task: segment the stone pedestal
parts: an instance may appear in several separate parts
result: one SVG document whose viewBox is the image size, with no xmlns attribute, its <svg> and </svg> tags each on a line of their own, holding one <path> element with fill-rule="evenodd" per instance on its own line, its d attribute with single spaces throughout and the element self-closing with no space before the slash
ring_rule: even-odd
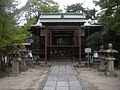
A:
<svg viewBox="0 0 120 90">
<path fill-rule="evenodd" d="M 13 60 L 15 61 L 12 61 L 12 73 L 14 74 L 18 74 L 19 72 L 19 61 L 15 60 L 17 61 Z"/>
<path fill-rule="evenodd" d="M 115 58 L 111 57 L 107 57 L 109 58 L 106 58 L 107 62 L 108 67 L 107 65 L 107 71 L 105 73 L 106 76 L 110 76 L 115 77 L 118 75 L 114 72 L 114 62 Z"/>
<path fill-rule="evenodd" d="M 108 71 L 114 71 L 114 62 L 115 58 L 111 57 L 107 57 L 109 58 L 106 58 L 108 65 Z"/>
<path fill-rule="evenodd" d="M 105 65 L 105 57 L 100 57 L 100 65 L 98 70 L 101 71 L 105 71 L 106 70 Z"/>
<path fill-rule="evenodd" d="M 23 59 L 21 60 L 24 67 L 25 66 L 26 68 L 26 57 L 24 56 L 20 57 Z"/>
</svg>

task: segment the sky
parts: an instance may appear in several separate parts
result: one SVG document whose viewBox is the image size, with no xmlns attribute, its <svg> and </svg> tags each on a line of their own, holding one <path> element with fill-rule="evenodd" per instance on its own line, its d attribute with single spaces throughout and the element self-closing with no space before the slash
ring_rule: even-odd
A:
<svg viewBox="0 0 120 90">
<path fill-rule="evenodd" d="M 58 2 L 59 6 L 60 4 L 60 9 L 64 10 L 64 6 L 65 6 L 78 3 L 84 3 L 83 7 L 84 5 L 85 8 L 89 7 L 88 8 L 92 9 L 96 6 L 93 4 L 93 0 L 53 0 L 57 2 Z M 27 1 L 28 0 L 19 0 L 21 1 L 21 5 L 20 3 L 19 7 L 24 6 Z"/>
<path fill-rule="evenodd" d="M 78 3 L 85 3 L 84 6 L 84 7 L 88 8 L 86 7 L 93 8 L 94 4 L 93 5 L 93 0 L 53 0 L 59 3 L 60 7 L 60 9 L 64 9 L 64 5 L 65 6 Z"/>
</svg>

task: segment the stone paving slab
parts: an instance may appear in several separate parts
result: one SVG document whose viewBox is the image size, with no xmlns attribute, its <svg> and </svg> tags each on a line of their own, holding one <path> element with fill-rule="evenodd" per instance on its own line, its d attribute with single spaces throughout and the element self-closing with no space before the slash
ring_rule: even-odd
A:
<svg viewBox="0 0 120 90">
<path fill-rule="evenodd" d="M 57 82 L 58 81 L 49 81 L 47 80 L 45 84 L 45 87 L 55 87 Z"/>
<path fill-rule="evenodd" d="M 55 90 L 55 87 L 44 87 L 43 90 Z"/>
<path fill-rule="evenodd" d="M 69 90 L 69 87 L 57 87 L 57 89 L 55 90 Z"/>
<path fill-rule="evenodd" d="M 68 86 L 68 81 L 57 81 L 57 87 L 68 87 L 69 85 Z"/>
<path fill-rule="evenodd" d="M 78 87 L 70 87 L 70 89 L 68 90 L 84 90 L 82 88 Z"/>
<path fill-rule="evenodd" d="M 79 80 L 77 79 L 76 74 L 71 65 L 69 64 L 55 64 L 52 68 L 50 72 L 49 73 L 48 78 L 47 76 L 47 80 L 43 88 L 43 90 L 83 90 L 82 87 L 82 85 L 81 85 Z"/>
</svg>

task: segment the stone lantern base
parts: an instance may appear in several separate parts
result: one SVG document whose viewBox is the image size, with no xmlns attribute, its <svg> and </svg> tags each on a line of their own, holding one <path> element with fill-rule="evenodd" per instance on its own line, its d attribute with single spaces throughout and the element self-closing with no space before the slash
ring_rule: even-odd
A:
<svg viewBox="0 0 120 90">
<path fill-rule="evenodd" d="M 106 76 L 110 76 L 115 77 L 118 75 L 114 72 L 114 62 L 115 58 L 111 57 L 107 57 L 109 58 L 106 58 L 107 62 L 108 65 L 107 70 L 105 73 Z"/>
<path fill-rule="evenodd" d="M 106 71 L 105 74 L 106 76 L 111 77 L 117 77 L 117 74 L 113 71 Z"/>
</svg>

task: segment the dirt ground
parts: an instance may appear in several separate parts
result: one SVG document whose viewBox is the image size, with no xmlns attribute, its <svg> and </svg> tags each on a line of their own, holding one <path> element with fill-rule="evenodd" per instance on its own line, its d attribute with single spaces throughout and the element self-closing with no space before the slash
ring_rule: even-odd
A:
<svg viewBox="0 0 120 90">
<path fill-rule="evenodd" d="M 115 70 L 115 72 L 116 72 L 118 76 L 116 77 L 106 77 L 104 74 L 104 72 L 100 72 L 93 68 L 77 68 L 77 70 L 79 73 L 79 75 L 83 82 L 87 88 L 87 90 L 120 90 L 120 70 Z"/>
<path fill-rule="evenodd" d="M 44 67 L 38 66 L 34 66 L 34 68 L 30 68 L 25 72 L 21 72 L 18 76 L 14 76 L 12 75 L 7 77 L 1 78 L 0 79 L 0 90 L 37 90 L 39 87 L 40 83 L 44 78 L 50 67 Z M 83 67 L 81 68 L 77 68 L 77 70 L 79 73 L 79 75 L 83 82 L 87 88 L 87 90 L 120 90 L 120 70 L 115 70 L 115 72 L 116 72 L 118 76 L 116 77 L 106 77 L 104 74 L 104 72 L 100 72 L 93 68 L 87 67 Z"/>
<path fill-rule="evenodd" d="M 29 68 L 26 72 L 22 72 L 18 75 L 17 76 L 13 75 L 7 76 L 9 77 L 0 78 L 0 90 L 37 90 L 39 86 L 41 81 L 42 81 L 49 69 L 49 67 L 34 66 L 34 68 Z"/>
</svg>

